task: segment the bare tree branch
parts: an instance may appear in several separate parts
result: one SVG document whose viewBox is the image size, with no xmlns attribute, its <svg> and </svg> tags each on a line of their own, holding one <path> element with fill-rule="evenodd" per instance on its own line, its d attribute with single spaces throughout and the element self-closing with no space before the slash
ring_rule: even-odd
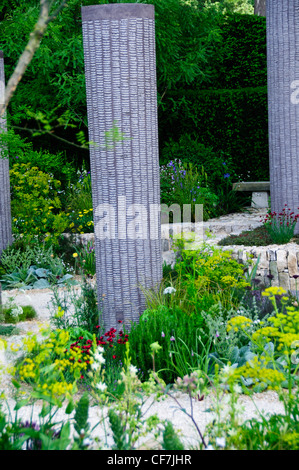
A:
<svg viewBox="0 0 299 470">
<path fill-rule="evenodd" d="M 40 0 L 40 12 L 38 20 L 33 30 L 30 34 L 28 43 L 19 59 L 18 63 L 7 84 L 5 91 L 4 103 L 1 103 L 0 108 L 0 117 L 3 116 L 12 97 L 27 68 L 40 44 L 41 40 L 45 33 L 49 22 L 55 19 L 58 14 L 66 4 L 68 0 L 62 0 L 57 9 L 50 15 L 50 10 L 53 2 L 50 0 Z"/>
<path fill-rule="evenodd" d="M 76 144 L 76 143 L 63 138 L 52 132 L 39 129 L 34 129 L 23 127 L 12 125 L 11 128 L 23 131 L 26 131 L 32 134 L 34 134 L 38 133 L 41 135 L 48 135 L 69 145 L 73 146 L 82 150 L 89 150 L 89 147 L 87 146 Z"/>
</svg>

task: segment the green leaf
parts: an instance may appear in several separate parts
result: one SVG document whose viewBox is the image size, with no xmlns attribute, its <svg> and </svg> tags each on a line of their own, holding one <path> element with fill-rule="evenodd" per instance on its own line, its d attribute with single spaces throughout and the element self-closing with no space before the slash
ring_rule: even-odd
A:
<svg viewBox="0 0 299 470">
<path fill-rule="evenodd" d="M 34 284 L 32 286 L 33 289 L 39 289 L 48 288 L 50 287 L 50 283 L 45 279 L 39 279 L 38 281 L 34 282 Z"/>
<path fill-rule="evenodd" d="M 23 399 L 25 400 L 21 400 L 17 402 L 14 408 L 15 411 L 16 409 L 16 411 L 20 409 L 24 406 L 27 406 L 30 402 L 30 400 L 28 399 Z"/>
<path fill-rule="evenodd" d="M 75 408 L 75 406 L 73 400 L 70 400 L 65 410 L 66 415 L 67 414 L 71 414 Z"/>
</svg>

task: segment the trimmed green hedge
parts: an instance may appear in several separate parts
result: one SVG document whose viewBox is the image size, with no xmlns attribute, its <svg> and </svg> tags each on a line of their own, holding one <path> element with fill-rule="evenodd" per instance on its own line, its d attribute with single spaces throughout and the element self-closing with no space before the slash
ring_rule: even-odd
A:
<svg viewBox="0 0 299 470">
<path fill-rule="evenodd" d="M 211 80 L 200 87 L 195 82 L 188 86 L 182 84 L 180 89 L 168 90 L 163 101 L 163 105 L 159 110 L 159 138 L 161 159 L 164 163 L 168 143 L 172 141 L 179 142 L 184 135 L 192 136 L 197 142 L 190 151 L 192 162 L 199 143 L 203 144 L 209 152 L 213 151 L 222 162 L 222 155 L 230 155 L 233 168 L 243 180 L 269 180 L 268 118 L 267 95 L 266 39 L 266 23 L 265 18 L 254 15 L 244 15 L 236 14 L 226 17 L 219 25 L 222 41 L 216 45 L 212 60 L 212 73 Z M 182 149 L 184 161 L 189 158 L 185 155 L 190 149 Z"/>
<path fill-rule="evenodd" d="M 267 92 L 267 87 L 259 87 L 233 90 L 221 90 L 187 91 L 179 94 L 183 100 L 174 112 L 165 113 L 162 132 L 164 143 L 175 135 L 177 142 L 182 135 L 188 134 L 193 136 L 206 146 L 211 147 L 216 153 L 223 152 L 231 156 L 233 167 L 237 169 L 241 178 L 245 180 L 269 180 L 268 135 Z M 169 108 L 173 105 L 173 100 L 179 93 L 175 92 L 168 95 Z"/>
<path fill-rule="evenodd" d="M 267 82 L 267 58 L 266 53 L 267 49 L 266 36 L 266 18 L 255 15 L 245 15 L 235 14 L 227 16 L 219 25 L 222 40 L 217 49 L 213 62 L 214 71 L 212 80 L 206 86 L 206 88 L 229 89 L 266 86 Z"/>
</svg>

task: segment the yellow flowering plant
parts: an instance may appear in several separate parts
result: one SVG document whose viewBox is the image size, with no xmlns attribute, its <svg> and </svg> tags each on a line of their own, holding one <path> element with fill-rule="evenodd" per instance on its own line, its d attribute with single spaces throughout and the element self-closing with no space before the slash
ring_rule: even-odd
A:
<svg viewBox="0 0 299 470">
<path fill-rule="evenodd" d="M 38 167 L 32 166 L 28 163 L 17 164 L 16 162 L 10 171 L 10 181 L 12 190 L 11 199 L 11 206 L 13 226 L 13 231 L 16 233 L 40 235 L 50 233 L 58 235 L 65 231 L 68 221 L 65 214 L 61 209 L 62 206 L 59 192 L 61 187 L 61 182 L 53 178 L 50 174 L 40 171 Z"/>
<path fill-rule="evenodd" d="M 231 252 L 218 250 L 214 249 L 212 254 L 203 257 L 201 253 L 196 262 L 196 268 L 198 275 L 198 282 L 201 282 L 201 277 L 204 276 L 205 280 L 204 287 L 212 287 L 224 289 L 232 288 L 235 289 L 243 289 L 249 286 L 249 284 L 246 280 L 244 272 L 244 266 L 237 262 L 236 260 L 232 259 Z"/>
<path fill-rule="evenodd" d="M 94 229 L 93 214 L 93 208 L 88 208 L 90 209 L 85 209 L 77 211 L 71 211 L 67 212 L 67 216 L 69 221 L 65 231 L 71 233 L 78 233 L 82 234 L 87 233 L 92 233 Z"/>
<path fill-rule="evenodd" d="M 84 349 L 79 347 L 77 343 L 73 342 L 69 331 L 60 329 L 54 330 L 47 329 L 42 331 L 40 336 L 34 335 L 27 335 L 23 341 L 22 347 L 25 353 L 25 357 L 17 363 L 13 371 L 14 377 L 22 382 L 26 382 L 34 387 L 35 390 L 41 392 L 46 395 L 53 396 L 68 395 L 72 392 L 78 379 L 80 379 L 89 369 L 94 359 Z"/>
<path fill-rule="evenodd" d="M 263 388 L 268 387 L 278 389 L 282 384 L 288 387 L 291 395 L 291 390 L 297 381 L 298 361 L 297 357 L 299 349 L 299 311 L 293 306 L 288 305 L 288 298 L 287 293 L 283 288 L 272 286 L 265 290 L 262 295 L 269 298 L 273 305 L 274 310 L 273 315 L 267 318 L 267 323 L 261 322 L 260 327 L 254 331 L 250 331 L 250 322 L 241 317 L 235 317 L 228 322 L 228 330 L 235 329 L 240 329 L 247 334 L 251 341 L 252 348 L 256 355 L 255 357 L 242 367 L 238 369 L 238 375 L 249 379 Z M 278 310 L 276 296 L 279 296 L 281 300 L 281 311 Z"/>
<path fill-rule="evenodd" d="M 199 314 L 203 311 L 208 311 L 212 306 L 220 303 L 224 308 L 228 309 L 233 306 L 237 307 L 240 303 L 240 299 L 244 292 L 244 289 L 250 286 L 245 273 L 247 267 L 233 259 L 230 252 L 218 249 L 203 242 L 198 250 L 192 250 L 184 249 L 184 244 L 183 240 L 175 240 L 174 249 L 177 253 L 177 260 L 173 270 L 168 276 L 173 285 L 176 289 L 176 301 L 180 300 L 180 306 L 186 303 L 186 308 L 190 313 L 195 312 Z"/>
</svg>

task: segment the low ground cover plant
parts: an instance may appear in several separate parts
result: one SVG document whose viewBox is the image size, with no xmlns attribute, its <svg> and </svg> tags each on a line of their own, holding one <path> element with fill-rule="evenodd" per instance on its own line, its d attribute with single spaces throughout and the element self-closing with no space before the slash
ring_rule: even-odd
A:
<svg viewBox="0 0 299 470">
<path fill-rule="evenodd" d="M 23 321 L 27 321 L 36 318 L 36 312 L 34 308 L 30 305 L 24 306 L 18 306 L 13 302 L 14 298 L 10 298 L 7 304 L 0 308 L 0 322 L 8 324 L 16 324 Z"/>
<path fill-rule="evenodd" d="M 224 239 L 219 240 L 218 245 L 223 246 L 235 245 L 254 246 L 267 246 L 273 243 L 267 230 L 263 225 L 252 230 L 244 231 L 238 235 L 232 235 L 222 238 Z"/>
<path fill-rule="evenodd" d="M 17 241 L 7 248 L 2 252 L 0 269 L 1 275 L 0 279 L 3 289 L 11 289 L 16 288 L 29 289 L 48 288 L 52 285 L 57 284 L 62 286 L 68 283 L 74 282 L 73 278 L 73 274 L 70 273 L 71 269 L 60 257 L 54 255 L 52 244 L 48 246 L 35 238 L 28 237 L 23 240 Z"/>
<path fill-rule="evenodd" d="M 291 242 L 298 243 L 299 239 L 298 235 L 295 235 L 294 232 L 297 221 L 299 215 L 295 215 L 292 211 L 285 206 L 281 213 L 269 212 L 263 220 L 261 220 L 262 225 L 252 230 L 244 231 L 238 235 L 231 235 L 222 239 L 217 243 L 221 246 L 230 245 L 259 246 L 267 246 L 273 244 L 285 244 Z"/>
</svg>

